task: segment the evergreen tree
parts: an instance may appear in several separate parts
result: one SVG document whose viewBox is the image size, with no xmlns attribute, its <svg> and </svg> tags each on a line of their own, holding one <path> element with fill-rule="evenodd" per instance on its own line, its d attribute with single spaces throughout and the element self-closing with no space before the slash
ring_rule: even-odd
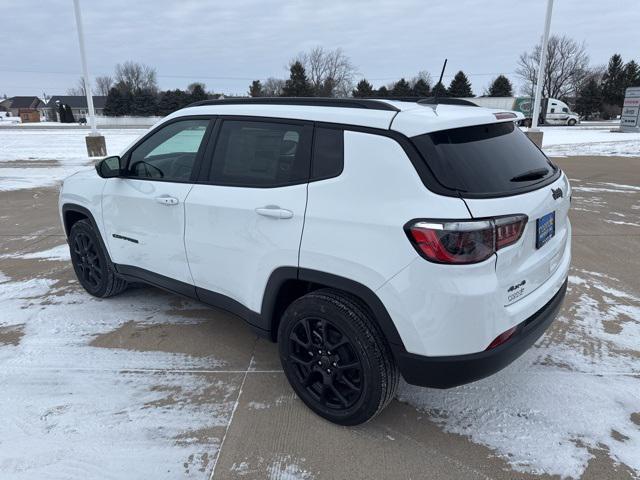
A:
<svg viewBox="0 0 640 480">
<path fill-rule="evenodd" d="M 114 87 L 110 89 L 105 102 L 105 107 L 104 111 L 106 116 L 117 116 L 130 115 L 133 101 L 132 95 L 127 92 L 123 92 L 121 88 L 117 87 Z"/>
<path fill-rule="evenodd" d="M 602 90 L 595 79 L 591 78 L 579 91 L 576 99 L 576 103 L 575 107 L 577 112 L 586 119 L 588 120 L 590 116 L 594 113 L 600 112 L 602 108 Z"/>
<path fill-rule="evenodd" d="M 264 94 L 262 84 L 260 80 L 254 80 L 250 86 L 248 92 L 251 97 L 260 97 L 264 96 Z"/>
<path fill-rule="evenodd" d="M 185 107 L 191 103 L 191 95 L 186 92 L 178 89 L 172 91 L 170 90 L 162 92 L 159 99 L 157 109 L 158 115 L 165 116 L 175 111 Z"/>
<path fill-rule="evenodd" d="M 158 115 L 165 116 L 178 109 L 176 104 L 174 92 L 170 90 L 160 92 L 157 108 Z"/>
<path fill-rule="evenodd" d="M 134 93 L 131 104 L 130 114 L 136 116 L 152 116 L 156 114 L 157 110 L 157 97 L 151 90 L 141 90 Z"/>
<path fill-rule="evenodd" d="M 449 96 L 454 97 L 474 97 L 471 87 L 471 85 L 467 77 L 463 71 L 459 71 L 454 77 L 451 82 L 448 91 Z"/>
<path fill-rule="evenodd" d="M 510 81 L 505 75 L 500 75 L 494 79 L 489 88 L 488 97 L 513 97 L 513 89 L 512 85 Z"/>
<path fill-rule="evenodd" d="M 624 97 L 625 77 L 623 61 L 621 55 L 617 54 L 614 54 L 609 61 L 607 70 L 603 77 L 602 91 L 604 103 L 621 107 L 623 103 Z"/>
<path fill-rule="evenodd" d="M 191 97 L 189 93 L 180 89 L 175 89 L 174 93 L 178 107 L 178 109 L 184 108 L 188 106 L 191 102 Z"/>
<path fill-rule="evenodd" d="M 118 88 L 113 87 L 109 91 L 107 97 L 105 101 L 104 114 L 107 116 L 117 116 L 122 114 L 119 111 L 122 96 Z"/>
<path fill-rule="evenodd" d="M 204 85 L 200 83 L 196 83 L 189 87 L 190 93 L 190 102 L 192 103 L 207 100 L 208 96 L 204 89 Z"/>
<path fill-rule="evenodd" d="M 353 97 L 357 97 L 361 98 L 372 97 L 374 94 L 373 86 L 365 79 L 363 79 L 357 84 L 356 89 L 354 89 L 352 93 Z"/>
<path fill-rule="evenodd" d="M 412 95 L 416 97 L 428 97 L 431 93 L 431 89 L 429 83 L 425 79 L 419 78 L 415 83 L 412 88 Z"/>
<path fill-rule="evenodd" d="M 386 86 L 382 86 L 378 89 L 377 90 L 375 96 L 380 97 L 388 97 L 389 95 L 389 91 Z"/>
<path fill-rule="evenodd" d="M 395 83 L 391 91 L 391 97 L 407 97 L 412 96 L 412 90 L 410 85 L 403 77 L 397 82 Z"/>
<path fill-rule="evenodd" d="M 446 87 L 441 83 L 443 82 L 438 82 L 433 88 L 431 93 L 433 97 L 445 97 L 449 96 Z"/>
<path fill-rule="evenodd" d="M 290 78 L 285 83 L 283 90 L 282 96 L 289 97 L 308 97 L 313 95 L 313 91 L 306 75 L 305 69 L 300 61 L 295 61 L 290 68 Z"/>
<path fill-rule="evenodd" d="M 625 65 L 624 70 L 625 84 L 625 88 L 637 86 L 640 86 L 640 68 L 637 63 L 633 59 Z"/>
</svg>

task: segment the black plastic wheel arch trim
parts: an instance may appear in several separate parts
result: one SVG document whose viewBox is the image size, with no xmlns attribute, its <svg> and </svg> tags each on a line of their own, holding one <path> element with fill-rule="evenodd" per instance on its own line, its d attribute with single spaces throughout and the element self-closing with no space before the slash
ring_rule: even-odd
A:
<svg viewBox="0 0 640 480">
<path fill-rule="evenodd" d="M 111 262 L 110 257 L 100 230 L 91 211 L 85 207 L 71 203 L 67 203 L 62 206 L 62 219 L 67 241 L 70 233 L 71 227 L 67 222 L 67 214 L 70 212 L 78 213 L 86 217 L 91 224 L 95 232 L 101 247 L 102 248 L 107 259 Z"/>
<path fill-rule="evenodd" d="M 175 280 L 153 272 L 134 266 L 115 264 L 114 266 L 119 275 L 130 281 L 146 283 L 180 295 L 200 301 L 208 305 L 225 310 L 238 316 L 245 320 L 254 331 L 260 335 L 275 341 L 279 318 L 275 317 L 278 295 L 285 282 L 292 280 L 298 280 L 315 284 L 322 288 L 328 287 L 343 291 L 357 297 L 368 307 L 392 348 L 401 348 L 404 352 L 404 347 L 399 334 L 385 307 L 375 293 L 367 287 L 350 279 L 314 270 L 292 267 L 280 267 L 272 272 L 266 286 L 261 307 L 261 312 L 255 312 L 237 301 L 225 295 Z"/>
</svg>

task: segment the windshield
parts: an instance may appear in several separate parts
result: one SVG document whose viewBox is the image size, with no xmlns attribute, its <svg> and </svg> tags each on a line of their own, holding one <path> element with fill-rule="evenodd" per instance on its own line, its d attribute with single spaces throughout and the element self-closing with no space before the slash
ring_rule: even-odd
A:
<svg viewBox="0 0 640 480">
<path fill-rule="evenodd" d="M 447 188 L 464 193 L 477 194 L 506 194 L 529 187 L 555 176 L 557 169 L 535 145 L 511 122 L 499 123 L 452 129 L 416 136 L 412 140 L 426 161 L 438 181 Z"/>
</svg>

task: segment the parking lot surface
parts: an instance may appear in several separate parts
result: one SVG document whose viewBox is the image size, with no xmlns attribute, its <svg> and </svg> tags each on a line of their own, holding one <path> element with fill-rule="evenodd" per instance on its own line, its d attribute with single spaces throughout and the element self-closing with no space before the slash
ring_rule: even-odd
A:
<svg viewBox="0 0 640 480">
<path fill-rule="evenodd" d="M 135 287 L 108 301 L 91 298 L 76 283 L 57 214 L 57 190 L 55 185 L 0 192 L 0 478 L 124 478 L 423 479 L 487 479 L 568 477 L 596 479 L 637 478 L 640 468 L 640 157 L 582 157 L 555 159 L 572 181 L 573 262 L 568 295 L 560 316 L 537 345 L 500 374 L 473 384 L 444 391 L 401 385 L 397 399 L 374 421 L 356 428 L 337 427 L 317 417 L 295 397 L 281 370 L 275 345 L 257 337 L 235 316 L 150 287 Z M 0 162 L 0 168 L 16 168 L 15 162 Z"/>
</svg>

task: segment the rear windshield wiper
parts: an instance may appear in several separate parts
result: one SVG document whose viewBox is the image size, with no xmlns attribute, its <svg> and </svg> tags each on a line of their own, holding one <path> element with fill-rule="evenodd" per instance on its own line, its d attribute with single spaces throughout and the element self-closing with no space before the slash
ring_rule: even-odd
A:
<svg viewBox="0 0 640 480">
<path fill-rule="evenodd" d="M 537 169 L 533 169 L 525 172 L 514 177 L 509 180 L 512 182 L 520 182 L 537 180 L 544 177 L 550 170 L 547 168 L 539 168 Z"/>
</svg>

